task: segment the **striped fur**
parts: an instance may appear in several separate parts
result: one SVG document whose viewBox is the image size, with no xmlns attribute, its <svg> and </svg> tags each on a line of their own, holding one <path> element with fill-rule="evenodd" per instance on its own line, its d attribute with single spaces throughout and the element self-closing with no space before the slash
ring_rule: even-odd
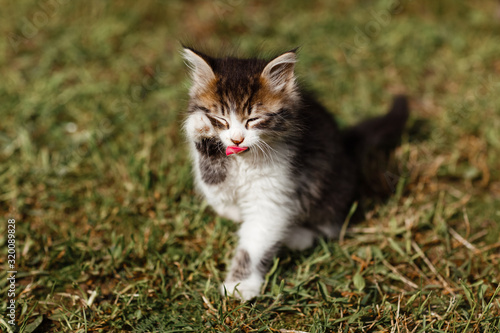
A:
<svg viewBox="0 0 500 333">
<path fill-rule="evenodd" d="M 365 122 L 361 126 L 343 134 L 327 111 L 309 95 L 297 87 L 294 74 L 296 59 L 295 51 L 289 51 L 271 60 L 227 58 L 214 58 L 186 47 L 184 56 L 190 67 L 193 81 L 191 89 L 185 128 L 191 147 L 196 186 L 219 215 L 242 223 L 239 233 L 240 239 L 236 254 L 221 291 L 247 300 L 259 294 L 264 275 L 276 253 L 282 244 L 294 249 L 303 249 L 312 245 L 317 236 L 336 237 L 349 208 L 358 193 L 361 173 L 356 162 L 362 161 L 352 149 L 364 151 L 358 144 L 377 138 L 377 145 L 387 144 L 385 138 L 399 138 L 407 116 L 406 100 L 385 117 Z M 225 148 L 236 145 L 248 148 L 243 153 L 225 156 Z M 398 119 L 395 129 L 391 129 L 391 119 Z"/>
</svg>

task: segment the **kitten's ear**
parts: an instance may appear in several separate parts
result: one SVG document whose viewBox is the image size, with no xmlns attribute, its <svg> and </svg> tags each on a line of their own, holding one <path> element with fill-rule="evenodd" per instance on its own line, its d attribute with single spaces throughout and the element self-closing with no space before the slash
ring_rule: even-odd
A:
<svg viewBox="0 0 500 333">
<path fill-rule="evenodd" d="M 183 56 L 191 70 L 191 74 L 193 81 L 193 86 L 202 87 L 206 86 L 215 78 L 215 74 L 209 64 L 202 55 L 189 48 L 183 48 Z"/>
<path fill-rule="evenodd" d="M 262 77 L 267 80 L 268 83 L 273 90 L 280 91 L 284 88 L 293 88 L 295 83 L 294 68 L 297 61 L 295 51 L 289 51 L 277 57 L 269 62 L 263 70 L 261 76 Z"/>
</svg>

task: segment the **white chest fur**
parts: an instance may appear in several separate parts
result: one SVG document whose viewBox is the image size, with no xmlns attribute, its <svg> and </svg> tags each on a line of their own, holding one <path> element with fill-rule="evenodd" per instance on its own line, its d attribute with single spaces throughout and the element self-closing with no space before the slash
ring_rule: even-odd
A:
<svg viewBox="0 0 500 333">
<path fill-rule="evenodd" d="M 250 153 L 228 156 L 226 177 L 224 181 L 215 185 L 209 185 L 203 182 L 199 167 L 197 151 L 194 155 L 196 181 L 198 189 L 202 192 L 206 200 L 216 211 L 220 215 L 238 222 L 242 221 L 243 216 L 260 206 L 278 205 L 282 207 L 291 201 L 294 189 L 294 185 L 291 179 L 288 156 L 276 154 L 264 159 Z"/>
</svg>

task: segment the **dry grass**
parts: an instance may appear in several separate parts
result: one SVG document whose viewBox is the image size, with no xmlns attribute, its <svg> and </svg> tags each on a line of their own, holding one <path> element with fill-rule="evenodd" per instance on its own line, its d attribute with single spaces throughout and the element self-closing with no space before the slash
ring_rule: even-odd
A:
<svg viewBox="0 0 500 333">
<path fill-rule="evenodd" d="M 19 1 L 2 4 L 0 52 L 0 161 L 0 248 L 7 249 L 7 218 L 17 219 L 17 321 L 21 332 L 125 332 L 253 332 L 500 332 L 500 113 L 499 8 L 497 2 L 468 3 L 453 1 L 400 1 L 400 7 L 385 16 L 378 15 L 392 6 L 390 1 L 247 2 L 240 0 L 218 0 L 214 2 L 161 0 L 144 2 L 121 1 L 109 2 Z M 363 222 L 350 228 L 341 242 L 320 242 L 315 248 L 302 253 L 282 252 L 267 277 L 263 295 L 249 304 L 221 297 L 217 290 L 236 241 L 232 222 L 219 218 L 194 195 L 188 158 L 179 124 L 186 104 L 188 80 L 177 41 L 185 38 L 214 45 L 238 45 L 239 53 L 271 52 L 301 46 L 298 73 L 345 127 L 366 116 L 384 113 L 393 93 L 405 92 L 412 97 L 412 113 L 409 130 L 396 154 L 396 164 L 385 175 L 395 194 L 385 203 L 373 203 Z M 0 294 L 7 299 L 6 269 L 0 273 Z M 0 256 L 0 263 L 6 268 L 6 255 Z M 7 324 L 0 319 L 0 327 L 8 332 Z M 7 311 L 3 301 L 0 312 Z"/>
</svg>

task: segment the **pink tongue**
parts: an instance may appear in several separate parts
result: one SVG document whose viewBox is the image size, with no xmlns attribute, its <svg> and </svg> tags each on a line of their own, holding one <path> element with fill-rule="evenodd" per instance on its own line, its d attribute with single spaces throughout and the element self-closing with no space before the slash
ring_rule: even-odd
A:
<svg viewBox="0 0 500 333">
<path fill-rule="evenodd" d="M 232 154 L 237 154 L 248 149 L 248 147 L 230 146 L 228 146 L 226 150 L 226 155 L 228 156 Z"/>
</svg>

